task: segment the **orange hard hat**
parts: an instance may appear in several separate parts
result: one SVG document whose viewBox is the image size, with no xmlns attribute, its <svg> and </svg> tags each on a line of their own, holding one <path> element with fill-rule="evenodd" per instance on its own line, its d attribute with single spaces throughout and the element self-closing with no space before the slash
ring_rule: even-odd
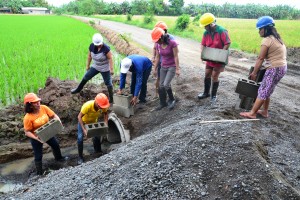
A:
<svg viewBox="0 0 300 200">
<path fill-rule="evenodd" d="M 155 27 L 152 31 L 151 35 L 152 39 L 153 42 L 157 42 L 165 32 L 162 28 L 158 27 Z"/>
<path fill-rule="evenodd" d="M 104 93 L 99 93 L 95 98 L 95 100 L 99 107 L 100 106 L 102 108 L 108 108 L 110 105 L 108 98 Z"/>
<path fill-rule="evenodd" d="M 25 95 L 24 100 L 24 104 L 28 103 L 41 101 L 41 99 L 34 93 L 29 93 Z"/>
<path fill-rule="evenodd" d="M 164 29 L 162 30 L 167 30 L 168 28 L 166 24 L 167 23 L 162 22 L 164 21 L 160 21 L 156 23 L 155 27 L 158 27 Z"/>
</svg>

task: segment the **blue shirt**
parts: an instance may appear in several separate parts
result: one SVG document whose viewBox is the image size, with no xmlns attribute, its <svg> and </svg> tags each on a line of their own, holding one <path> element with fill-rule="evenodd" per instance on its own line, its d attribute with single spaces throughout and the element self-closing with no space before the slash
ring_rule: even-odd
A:
<svg viewBox="0 0 300 200">
<path fill-rule="evenodd" d="M 132 73 L 136 73 L 136 83 L 135 87 L 134 96 L 138 96 L 139 93 L 141 88 L 143 77 L 143 73 L 147 70 L 152 68 L 152 63 L 150 59 L 144 56 L 142 56 L 134 54 L 127 57 L 128 58 L 132 60 L 132 65 L 131 69 Z M 121 89 L 125 88 L 126 76 L 126 74 L 122 73 L 120 75 L 120 89 Z"/>
</svg>

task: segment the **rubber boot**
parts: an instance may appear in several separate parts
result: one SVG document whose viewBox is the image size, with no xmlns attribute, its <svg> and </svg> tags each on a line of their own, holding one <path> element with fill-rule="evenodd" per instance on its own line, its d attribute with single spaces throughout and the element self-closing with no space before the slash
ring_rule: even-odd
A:
<svg viewBox="0 0 300 200">
<path fill-rule="evenodd" d="M 108 91 L 109 95 L 109 103 L 112 104 L 113 104 L 113 86 L 107 86 Z"/>
<path fill-rule="evenodd" d="M 53 154 L 56 161 L 61 162 L 67 161 L 69 158 L 70 157 L 64 156 L 66 157 L 62 156 L 61 151 L 59 147 L 55 148 L 52 148 Z"/>
<path fill-rule="evenodd" d="M 207 78 L 205 79 L 204 80 L 204 92 L 199 94 L 198 97 L 198 99 L 202 99 L 206 98 L 210 96 L 209 91 L 210 93 L 211 82 L 211 78 Z"/>
<path fill-rule="evenodd" d="M 175 104 L 175 99 L 171 88 L 169 88 L 168 90 L 167 88 L 167 93 L 169 98 L 168 105 L 168 109 L 170 109 L 170 110 L 174 108 Z"/>
<path fill-rule="evenodd" d="M 159 94 L 160 104 L 156 109 L 156 110 L 160 110 L 168 105 L 166 101 L 166 91 L 164 87 L 160 87 L 159 90 Z"/>
<path fill-rule="evenodd" d="M 83 155 L 83 143 L 79 144 L 78 145 L 78 159 L 77 164 L 80 165 L 84 162 Z"/>
<path fill-rule="evenodd" d="M 95 153 L 103 152 L 101 150 L 101 145 L 100 138 L 96 137 L 93 137 L 92 142 L 93 140 L 93 145 Z"/>
<path fill-rule="evenodd" d="M 211 102 L 214 103 L 216 102 L 217 98 L 217 91 L 219 86 L 219 82 L 213 82 L 212 90 L 211 97 Z"/>
<path fill-rule="evenodd" d="M 43 175 L 42 162 L 43 161 L 35 161 L 36 171 L 37 175 Z"/>
<path fill-rule="evenodd" d="M 75 94 L 80 92 L 83 88 L 84 86 L 87 82 L 87 80 L 82 79 L 82 80 L 78 86 L 76 86 L 78 87 L 71 90 L 71 94 Z"/>
</svg>

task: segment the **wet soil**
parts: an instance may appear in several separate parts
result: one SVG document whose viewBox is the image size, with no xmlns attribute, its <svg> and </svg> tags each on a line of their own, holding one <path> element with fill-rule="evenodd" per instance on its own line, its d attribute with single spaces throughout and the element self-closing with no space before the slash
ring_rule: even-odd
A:
<svg viewBox="0 0 300 200">
<path fill-rule="evenodd" d="M 199 101 L 196 97 L 203 89 L 204 63 L 200 62 L 199 44 L 194 41 L 176 37 L 179 44 L 181 75 L 175 78 L 172 85 L 177 101 L 175 109 L 171 111 L 165 109 L 158 112 L 153 110 L 159 103 L 155 96 L 154 88 L 155 78 L 150 76 L 148 84 L 148 102 L 144 104 L 138 104 L 135 108 L 135 115 L 129 118 L 120 117 L 125 127 L 130 130 L 132 140 L 137 139 L 141 136 L 161 131 L 166 127 L 173 127 L 173 132 L 178 133 L 187 130 L 184 134 L 180 135 L 176 142 L 181 140 L 194 148 L 201 148 L 204 154 L 201 167 L 197 164 L 193 165 L 192 161 L 187 158 L 193 155 L 193 150 L 189 149 L 190 153 L 182 151 L 187 157 L 186 164 L 191 162 L 187 169 L 192 173 L 196 172 L 199 167 L 203 170 L 200 179 L 206 184 L 208 193 L 202 195 L 212 199 L 219 197 L 223 199 L 277 199 L 300 199 L 300 154 L 299 112 L 300 106 L 299 58 L 300 52 L 297 48 L 288 49 L 288 72 L 278 85 L 272 97 L 270 108 L 270 117 L 266 119 L 259 117 L 259 121 L 253 122 L 240 122 L 231 124 L 210 122 L 207 126 L 199 125 L 200 121 L 235 120 L 243 119 L 238 115 L 243 110 L 235 107 L 239 100 L 238 95 L 234 92 L 239 78 L 247 78 L 250 67 L 254 65 L 256 56 L 233 50 L 231 52 L 228 65 L 220 77 L 220 84 L 217 104 L 212 106 L 208 99 Z M 78 84 L 73 81 L 61 81 L 57 79 L 49 78 L 46 83 L 44 88 L 40 90 L 39 95 L 42 99 L 42 103 L 51 107 L 60 117 L 65 127 L 63 133 L 58 136 L 61 146 L 76 146 L 76 133 L 77 115 L 83 102 L 93 98 L 100 91 L 106 92 L 103 86 L 88 84 L 79 95 L 71 95 L 69 90 Z M 19 158 L 32 156 L 32 151 L 22 129 L 23 106 L 19 104 L 2 109 L 0 116 L 0 164 Z M 102 20 L 94 26 L 114 45 L 119 46 L 118 51 L 125 54 L 137 53 L 151 57 L 150 50 L 153 45 L 150 39 L 150 31 L 119 23 Z M 200 127 L 202 136 L 204 143 L 195 140 L 196 144 L 189 137 L 193 133 L 188 131 L 195 126 Z M 132 42 L 124 41 L 117 32 L 130 34 Z M 132 43 L 141 43 L 148 52 L 137 47 Z M 170 138 L 161 138 L 160 144 L 164 146 L 163 141 L 169 142 Z M 167 158 L 161 151 L 157 155 L 160 159 Z M 80 18 L 88 24 L 88 18 Z M 177 128 L 174 124 L 182 124 Z M 141 151 L 147 151 L 147 147 Z M 50 151 L 46 147 L 45 151 Z M 70 166 L 74 166 L 73 162 Z"/>
</svg>

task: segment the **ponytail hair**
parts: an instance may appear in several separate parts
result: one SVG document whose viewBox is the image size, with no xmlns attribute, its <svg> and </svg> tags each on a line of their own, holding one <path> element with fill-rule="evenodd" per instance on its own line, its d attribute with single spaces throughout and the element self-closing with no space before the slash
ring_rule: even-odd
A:
<svg viewBox="0 0 300 200">
<path fill-rule="evenodd" d="M 283 42 L 279 34 L 274 26 L 268 26 L 264 27 L 264 29 L 265 33 L 264 31 L 264 37 L 269 37 L 267 36 L 273 35 L 282 45 L 283 43 Z"/>
</svg>

